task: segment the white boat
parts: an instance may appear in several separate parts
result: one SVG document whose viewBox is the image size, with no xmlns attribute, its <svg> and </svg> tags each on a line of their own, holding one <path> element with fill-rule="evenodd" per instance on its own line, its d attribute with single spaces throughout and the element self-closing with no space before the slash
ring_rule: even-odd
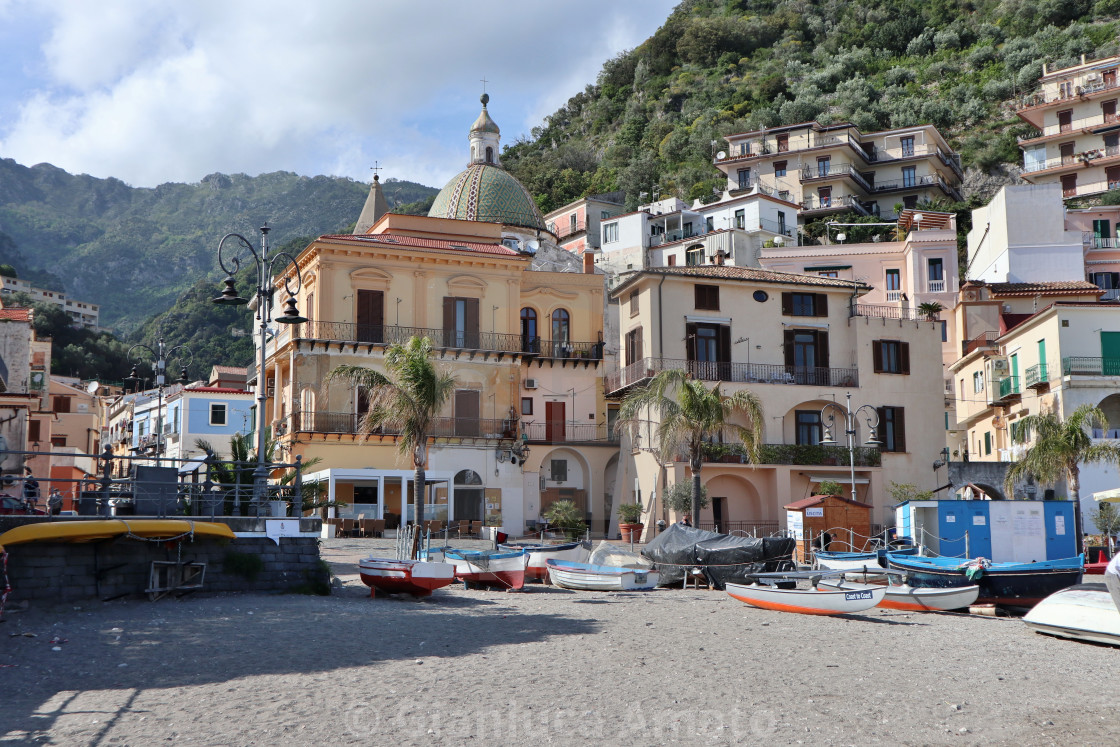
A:
<svg viewBox="0 0 1120 747">
<path fill-rule="evenodd" d="M 579 590 L 608 591 L 648 590 L 656 587 L 660 577 L 657 570 L 650 568 L 631 568 L 595 565 L 579 562 L 551 559 L 545 561 L 552 584 L 563 588 Z"/>
<path fill-rule="evenodd" d="M 438 562 L 425 562 L 414 560 L 398 560 L 369 557 L 358 562 L 362 582 L 371 588 L 371 596 L 376 596 L 378 591 L 385 593 L 406 593 L 416 596 L 428 596 L 436 589 L 448 586 L 455 580 L 454 566 L 448 563 Z"/>
<path fill-rule="evenodd" d="M 525 580 L 525 572 L 529 557 L 527 553 L 521 550 L 505 552 L 491 550 L 475 551 L 450 548 L 441 548 L 445 561 L 453 565 L 456 578 L 460 579 L 469 587 L 474 585 L 515 590 L 523 589 Z"/>
<path fill-rule="evenodd" d="M 965 608 L 973 604 L 979 595 L 979 586 L 944 588 L 917 588 L 904 584 L 899 585 L 887 585 L 884 598 L 878 606 L 891 609 L 910 611 L 944 611 Z M 859 588 L 864 586 L 847 581 L 828 580 L 820 582 L 821 586 L 845 590 Z M 879 575 L 872 571 L 871 576 Z"/>
<path fill-rule="evenodd" d="M 573 543 L 553 544 L 521 543 L 500 545 L 499 549 L 505 551 L 524 551 L 528 553 L 529 557 L 526 573 L 526 580 L 548 582 L 548 571 L 546 563 L 548 559 L 562 560 L 578 562 L 586 562 L 590 554 L 590 548 L 582 542 L 571 542 Z"/>
<path fill-rule="evenodd" d="M 1023 620 L 1026 625 L 1037 632 L 1055 636 L 1116 646 L 1120 646 L 1120 613 L 1104 583 L 1085 583 L 1065 588 L 1050 595 L 1033 607 Z"/>
<path fill-rule="evenodd" d="M 754 584 L 747 585 L 726 583 L 726 591 L 731 597 L 750 605 L 764 609 L 815 615 L 835 615 L 861 612 L 879 605 L 885 597 L 886 587 L 881 585 L 864 585 L 852 584 L 852 588 L 838 589 L 822 589 L 816 586 L 806 589 L 785 589 L 770 585 Z M 794 573 L 785 575 L 786 579 L 807 578 L 806 576 Z"/>
</svg>

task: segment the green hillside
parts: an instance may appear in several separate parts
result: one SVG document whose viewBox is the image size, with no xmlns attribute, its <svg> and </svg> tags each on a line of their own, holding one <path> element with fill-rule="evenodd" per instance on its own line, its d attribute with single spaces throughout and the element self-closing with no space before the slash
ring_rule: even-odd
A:
<svg viewBox="0 0 1120 747">
<path fill-rule="evenodd" d="M 1083 53 L 1092 58 L 1116 53 L 1120 0 L 879 0 L 807 2 L 803 0 L 685 0 L 649 40 L 606 63 L 594 84 L 573 96 L 526 139 L 505 150 L 502 162 L 524 182 L 545 212 L 580 196 L 622 189 L 631 208 L 652 188 L 687 199 L 706 198 L 725 183 L 711 163 L 713 152 L 725 146 L 720 136 L 816 119 L 824 123 L 850 121 L 866 132 L 925 123 L 937 125 L 959 152 L 968 170 L 964 193 L 975 201 L 1015 175 L 999 167 L 1020 163 L 1016 137 L 1032 132 L 1014 116 L 1015 101 L 1034 87 L 1045 61 L 1053 67 L 1075 64 Z"/>
</svg>

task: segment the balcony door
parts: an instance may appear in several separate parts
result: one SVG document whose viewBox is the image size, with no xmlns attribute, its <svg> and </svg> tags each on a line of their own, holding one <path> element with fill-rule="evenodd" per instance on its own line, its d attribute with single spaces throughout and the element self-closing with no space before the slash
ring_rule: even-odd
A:
<svg viewBox="0 0 1120 747">
<path fill-rule="evenodd" d="M 357 329 L 356 340 L 360 342 L 371 342 L 380 343 L 384 341 L 384 295 L 383 291 L 365 290 L 359 289 L 356 293 L 356 317 Z"/>
<path fill-rule="evenodd" d="M 479 300 L 474 298 L 444 297 L 443 320 L 444 343 L 447 347 L 462 348 L 479 348 Z"/>
<path fill-rule="evenodd" d="M 1061 178 L 1061 182 L 1063 197 L 1074 197 L 1077 193 L 1077 174 L 1072 174 L 1070 175 L 1063 175 Z"/>
<path fill-rule="evenodd" d="M 565 422 L 566 424 L 565 402 L 549 401 L 545 403 L 546 409 L 546 441 L 552 443 L 566 441 L 566 437 Z"/>
<path fill-rule="evenodd" d="M 1101 350 L 1102 360 L 1101 371 L 1103 375 L 1115 376 L 1120 374 L 1120 332 L 1111 332 L 1101 331 Z"/>
<path fill-rule="evenodd" d="M 707 323 L 686 323 L 686 353 L 689 364 L 689 371 L 696 378 L 709 381 L 728 381 L 732 379 L 730 360 L 730 326 Z"/>
<path fill-rule="evenodd" d="M 455 395 L 454 407 L 455 427 L 454 431 L 457 436 L 476 437 L 481 435 L 480 419 L 480 392 L 476 390 L 456 390 Z"/>
<path fill-rule="evenodd" d="M 792 377 L 794 383 L 824 386 L 830 385 L 829 374 L 829 340 L 827 331 L 799 329 L 786 329 L 785 334 L 785 361 L 787 368 L 787 376 Z"/>
</svg>

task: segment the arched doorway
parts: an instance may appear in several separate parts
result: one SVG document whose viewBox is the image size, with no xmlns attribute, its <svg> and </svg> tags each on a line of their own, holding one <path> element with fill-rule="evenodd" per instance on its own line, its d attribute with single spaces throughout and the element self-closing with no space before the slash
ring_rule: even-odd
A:
<svg viewBox="0 0 1120 747">
<path fill-rule="evenodd" d="M 454 518 L 458 520 L 469 520 L 480 521 L 484 519 L 485 499 L 485 490 L 481 476 L 477 472 L 468 469 L 458 472 L 454 478 Z"/>
<path fill-rule="evenodd" d="M 735 475 L 726 474 L 716 476 L 705 483 L 710 501 L 708 508 L 701 510 L 699 527 L 725 533 L 755 534 L 757 536 L 768 536 L 777 526 L 776 517 L 768 507 L 763 505 L 759 492 L 749 479 Z"/>
</svg>

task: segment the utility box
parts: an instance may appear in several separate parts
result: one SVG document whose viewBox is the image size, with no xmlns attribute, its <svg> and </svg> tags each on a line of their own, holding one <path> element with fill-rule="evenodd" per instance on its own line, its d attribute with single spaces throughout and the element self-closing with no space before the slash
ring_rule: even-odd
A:
<svg viewBox="0 0 1120 747">
<path fill-rule="evenodd" d="M 787 528 L 797 542 L 796 557 L 797 562 L 806 564 L 812 562 L 812 545 L 823 533 L 829 532 L 832 542 L 829 549 L 833 551 L 862 551 L 870 537 L 872 506 L 841 496 L 813 496 L 784 506 L 787 513 Z"/>
<path fill-rule="evenodd" d="M 930 554 L 964 558 L 984 557 L 996 562 L 1012 562 L 1019 563 L 1075 557 L 1077 544 L 1072 501 L 1042 500 L 948 500 L 906 501 L 896 506 L 896 525 L 900 537 L 908 537 L 913 544 L 924 546 Z"/>
<path fill-rule="evenodd" d="M 178 489 L 178 472 L 175 467 L 135 466 L 133 477 L 134 514 L 138 516 L 166 516 L 179 514 Z"/>
</svg>

